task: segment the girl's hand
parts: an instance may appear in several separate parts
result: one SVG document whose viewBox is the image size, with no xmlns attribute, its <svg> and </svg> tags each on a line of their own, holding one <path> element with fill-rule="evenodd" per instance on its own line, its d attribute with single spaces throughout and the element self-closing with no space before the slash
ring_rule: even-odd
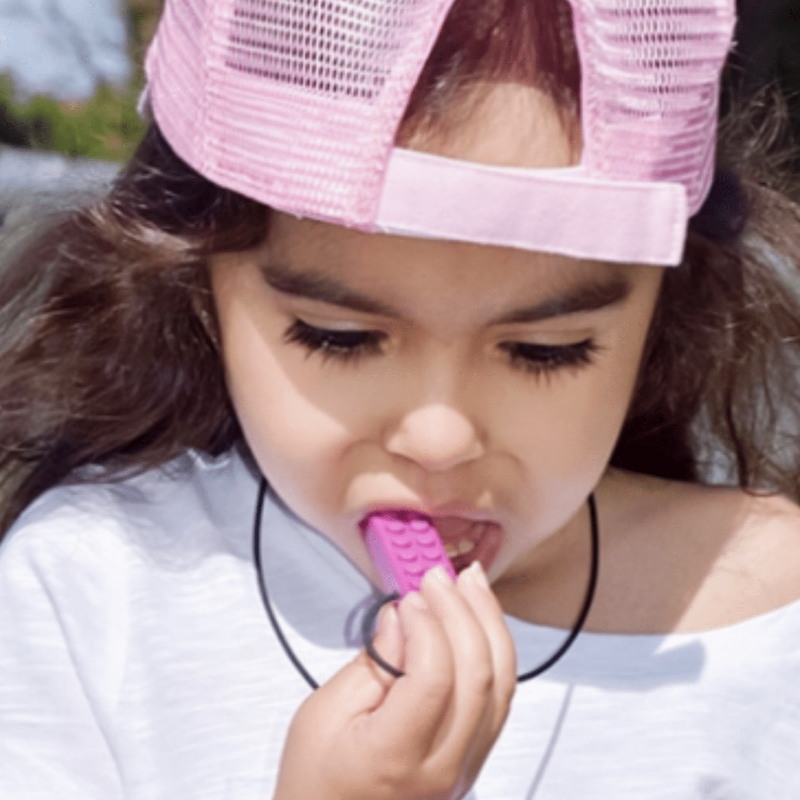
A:
<svg viewBox="0 0 800 800">
<path fill-rule="evenodd" d="M 389 605 L 382 610 L 375 645 L 380 655 L 406 672 L 400 679 L 391 678 L 363 652 L 304 702 L 292 722 L 282 758 L 275 800 L 456 800 L 466 794 L 476 778 L 504 723 L 516 683 L 514 647 L 500 608 L 478 566 L 462 571 L 456 584 L 441 570 L 430 571 L 424 578 L 420 594 L 408 594 L 396 609 Z"/>
</svg>

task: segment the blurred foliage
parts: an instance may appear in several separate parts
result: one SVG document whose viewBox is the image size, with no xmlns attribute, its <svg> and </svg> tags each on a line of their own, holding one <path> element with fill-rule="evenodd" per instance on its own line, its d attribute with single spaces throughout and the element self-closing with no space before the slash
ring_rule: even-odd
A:
<svg viewBox="0 0 800 800">
<path fill-rule="evenodd" d="M 92 98 L 85 102 L 64 103 L 47 96 L 35 96 L 24 101 L 15 100 L 10 80 L 0 75 L 0 142 L 22 147 L 61 152 L 68 155 L 124 162 L 131 155 L 144 131 L 144 126 L 135 108 L 144 82 L 142 67 L 144 54 L 155 29 L 163 0 L 128 0 L 125 4 L 129 33 L 129 51 L 134 64 L 133 76 L 127 87 L 116 89 L 104 85 L 99 87 Z"/>
<path fill-rule="evenodd" d="M 90 100 L 84 103 L 63 103 L 46 96 L 35 96 L 25 103 L 15 102 L 9 79 L 0 76 L 0 105 L 4 109 L 17 140 L 8 143 L 51 151 L 58 151 L 68 155 L 119 161 L 127 159 L 144 131 L 144 126 L 135 109 L 139 90 L 137 86 L 131 86 L 123 92 L 116 91 L 107 86 L 101 86 Z"/>
</svg>

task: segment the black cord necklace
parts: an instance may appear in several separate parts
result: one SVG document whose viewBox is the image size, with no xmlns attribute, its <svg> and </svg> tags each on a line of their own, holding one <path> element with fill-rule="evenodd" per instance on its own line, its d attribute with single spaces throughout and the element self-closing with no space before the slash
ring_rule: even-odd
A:
<svg viewBox="0 0 800 800">
<path fill-rule="evenodd" d="M 519 683 L 535 678 L 550 668 L 566 654 L 582 630 L 591 608 L 595 594 L 599 572 L 599 526 L 594 495 L 589 495 L 588 501 L 591 541 L 591 563 L 588 587 L 578 617 L 564 641 L 552 656 L 533 669 L 517 676 Z M 266 480 L 262 476 L 258 492 L 253 524 L 253 555 L 260 596 L 268 618 L 277 638 L 289 660 L 312 689 L 317 689 L 320 685 L 309 673 L 292 648 L 285 636 L 277 619 L 268 594 L 261 555 L 261 521 L 264 502 L 268 488 Z M 380 596 L 364 616 L 362 631 L 366 650 L 373 660 L 386 671 L 395 677 L 401 677 L 404 673 L 384 660 L 375 650 L 372 644 L 374 626 L 379 612 L 383 605 L 398 599 L 397 595 Z"/>
</svg>

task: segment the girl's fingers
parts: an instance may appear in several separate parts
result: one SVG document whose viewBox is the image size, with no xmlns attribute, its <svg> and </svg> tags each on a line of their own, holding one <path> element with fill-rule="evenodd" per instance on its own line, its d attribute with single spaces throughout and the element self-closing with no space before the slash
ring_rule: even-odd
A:
<svg viewBox="0 0 800 800">
<path fill-rule="evenodd" d="M 369 657 L 365 652 L 361 652 L 353 661 L 342 669 L 309 697 L 306 705 L 331 704 L 329 718 L 334 719 L 341 708 L 343 718 L 353 719 L 373 712 L 381 705 L 396 679 Z M 390 604 L 382 608 L 378 620 L 377 631 L 373 641 L 374 648 L 384 660 L 402 670 L 404 662 L 404 635 L 396 608 Z"/>
<path fill-rule="evenodd" d="M 457 587 L 446 575 L 434 570 L 427 574 L 423 582 L 423 594 L 441 622 L 443 628 L 447 634 L 455 665 L 455 679 L 453 701 L 440 738 L 439 747 L 445 759 L 462 759 L 473 747 L 476 737 L 482 741 L 494 736 L 493 721 L 495 717 L 495 661 L 487 632 L 470 604 Z"/>
<path fill-rule="evenodd" d="M 404 675 L 392 685 L 381 707 L 374 716 L 375 735 L 386 737 L 385 741 L 402 742 L 405 757 L 421 762 L 428 756 L 438 735 L 451 703 L 454 685 L 454 664 L 452 651 L 446 633 L 421 594 L 411 592 L 400 602 L 398 610 L 405 638 L 404 655 Z"/>
<path fill-rule="evenodd" d="M 294 720 L 289 739 L 293 742 L 320 742 L 337 753 L 326 780 L 345 786 L 368 751 L 370 763 L 379 764 L 381 773 L 408 795 L 442 796 L 465 791 L 474 780 L 501 727 L 514 684 L 514 652 L 499 606 L 488 588 L 475 575 L 464 575 L 456 584 L 433 575 L 426 576 L 421 593 L 411 593 L 395 608 L 388 606 L 382 609 L 373 645 L 383 659 L 406 672 L 402 678 L 394 679 L 364 652 L 308 698 Z M 287 764 L 281 767 L 282 773 L 293 779 L 294 750 L 287 745 Z"/>
<path fill-rule="evenodd" d="M 458 586 L 462 595 L 469 604 L 486 634 L 490 648 L 494 667 L 494 692 L 497 714 L 496 725 L 498 729 L 505 719 L 511 699 L 516 688 L 516 655 L 514 642 L 503 616 L 502 608 L 490 588 L 479 562 L 475 562 L 472 566 L 462 572 L 458 578 Z"/>
<path fill-rule="evenodd" d="M 458 579 L 458 588 L 465 600 L 469 603 L 487 635 L 494 668 L 493 697 L 486 709 L 485 726 L 480 736 L 475 736 L 468 759 L 474 771 L 466 776 L 469 784 L 473 781 L 501 730 L 509 712 L 511 700 L 516 688 L 516 655 L 513 640 L 504 619 L 499 602 L 491 591 L 481 568 L 477 561 L 473 567 L 462 572 Z"/>
<path fill-rule="evenodd" d="M 399 618 L 398 611 L 394 603 L 387 603 L 380 611 L 377 622 L 376 631 L 372 644 L 375 651 L 386 663 L 399 671 L 404 671 L 404 635 Z M 378 672 L 378 677 L 387 689 L 393 684 L 396 678 L 374 661 L 373 663 Z"/>
<path fill-rule="evenodd" d="M 347 673 L 347 687 L 343 694 L 358 693 L 358 707 L 364 715 L 370 740 L 391 742 L 392 755 L 408 762 L 447 766 L 473 760 L 481 762 L 493 742 L 505 718 L 515 683 L 515 652 L 499 605 L 487 585 L 472 573 L 460 577 L 457 584 L 432 572 L 424 578 L 421 594 L 411 593 L 395 609 L 389 606 L 382 609 L 374 645 L 380 656 L 406 673 L 397 681 L 364 654 Z M 371 689 L 357 687 L 359 664 L 361 671 L 369 669 Z"/>
</svg>

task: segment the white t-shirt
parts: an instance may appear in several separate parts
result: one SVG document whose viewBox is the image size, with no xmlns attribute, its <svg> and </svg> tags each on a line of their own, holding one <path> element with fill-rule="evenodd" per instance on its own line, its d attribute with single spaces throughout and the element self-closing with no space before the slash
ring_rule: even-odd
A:
<svg viewBox="0 0 800 800">
<path fill-rule="evenodd" d="M 310 690 L 281 649 L 260 602 L 251 550 L 257 481 L 236 455 L 212 460 L 189 454 L 166 467 L 116 484 L 64 486 L 49 493 L 30 508 L 0 547 L 0 799 L 14 800 L 270 800 L 288 721 Z M 563 660 L 545 675 L 519 686 L 508 721 L 470 797 L 482 800 L 667 800 L 796 800 L 800 795 L 800 603 L 742 623 L 701 634 L 626 636 L 583 633 Z M 263 516 L 263 550 L 268 588 L 287 637 L 312 676 L 323 682 L 357 652 L 359 614 L 372 592 L 366 580 L 327 542 L 268 503 Z M 510 620 L 522 670 L 543 661 L 558 647 L 566 633 Z"/>
</svg>

